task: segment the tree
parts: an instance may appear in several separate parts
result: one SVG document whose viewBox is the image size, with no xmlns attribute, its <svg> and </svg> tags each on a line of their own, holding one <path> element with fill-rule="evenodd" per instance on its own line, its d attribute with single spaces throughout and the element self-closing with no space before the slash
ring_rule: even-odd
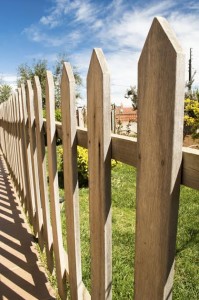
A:
<svg viewBox="0 0 199 300">
<path fill-rule="evenodd" d="M 130 86 L 129 90 L 128 88 L 125 95 L 125 98 L 130 99 L 132 103 L 132 106 L 134 110 L 137 110 L 138 106 L 138 96 L 136 87 Z"/>
<path fill-rule="evenodd" d="M 11 94 L 12 90 L 11 86 L 10 86 L 6 84 L 0 84 L 0 103 L 4 102 L 4 101 L 8 100 L 8 99 Z"/>
<path fill-rule="evenodd" d="M 18 78 L 17 82 L 19 87 L 22 83 L 26 83 L 27 80 L 31 80 L 32 84 L 33 82 L 34 76 L 38 76 L 41 84 L 42 93 L 42 97 L 43 107 L 45 107 L 45 94 L 46 76 L 46 72 L 48 68 L 48 64 L 47 60 L 43 59 L 45 60 L 34 60 L 32 65 L 24 64 L 19 65 L 18 70 Z M 67 61 L 67 57 L 65 53 L 59 55 L 58 54 L 56 63 L 54 67 L 53 74 L 55 86 L 55 100 L 56 108 L 60 109 L 60 86 L 61 78 L 63 63 L 65 61 Z M 74 72 L 74 76 L 76 81 L 77 88 L 76 97 L 80 97 L 79 90 L 80 85 L 82 84 L 82 80 L 78 72 L 76 67 L 73 67 Z"/>
<path fill-rule="evenodd" d="M 27 80 L 31 80 L 32 84 L 33 82 L 34 76 L 38 76 L 41 84 L 42 94 L 42 102 L 44 107 L 45 105 L 45 92 L 46 78 L 47 64 L 47 60 L 37 60 L 39 61 L 34 60 L 32 66 L 30 66 L 27 64 L 26 63 L 24 64 L 19 65 L 19 66 L 17 70 L 18 75 L 17 84 L 19 87 L 22 83 L 25 84 Z"/>
<path fill-rule="evenodd" d="M 57 56 L 57 60 L 55 65 L 54 68 L 54 76 L 55 88 L 56 106 L 58 108 L 60 108 L 61 103 L 60 86 L 62 73 L 63 63 L 69 60 L 66 53 L 62 53 Z M 82 84 L 82 79 L 78 72 L 77 67 L 73 66 L 72 66 L 76 84 L 76 99 L 81 98 L 80 91 L 79 92 L 80 87 Z"/>
</svg>

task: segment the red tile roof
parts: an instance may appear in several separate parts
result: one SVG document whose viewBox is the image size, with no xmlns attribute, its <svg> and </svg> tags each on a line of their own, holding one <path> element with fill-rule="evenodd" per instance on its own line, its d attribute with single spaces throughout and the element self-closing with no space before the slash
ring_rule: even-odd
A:
<svg viewBox="0 0 199 300">
<path fill-rule="evenodd" d="M 137 110 L 133 110 L 133 108 L 129 107 L 123 107 L 122 105 L 120 106 L 116 106 L 115 109 L 115 116 L 116 122 L 120 120 L 122 122 L 137 122 Z"/>
</svg>

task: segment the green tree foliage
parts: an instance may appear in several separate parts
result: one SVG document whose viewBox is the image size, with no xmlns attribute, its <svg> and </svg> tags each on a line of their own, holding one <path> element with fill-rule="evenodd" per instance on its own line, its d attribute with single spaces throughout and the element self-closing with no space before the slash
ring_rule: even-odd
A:
<svg viewBox="0 0 199 300">
<path fill-rule="evenodd" d="M 8 100 L 8 99 L 11 94 L 12 90 L 11 86 L 10 86 L 6 84 L 0 84 L 0 103 L 4 102 L 4 101 Z"/>
<path fill-rule="evenodd" d="M 17 83 L 19 87 L 22 83 L 26 83 L 27 80 L 31 80 L 32 84 L 33 82 L 34 76 L 38 76 L 41 84 L 42 92 L 42 97 L 43 107 L 45 107 L 45 94 L 46 76 L 46 72 L 48 68 L 48 61 L 44 59 L 45 60 L 34 60 L 32 65 L 24 64 L 19 65 L 17 72 L 18 74 L 18 78 Z M 64 54 L 60 54 L 58 55 L 56 63 L 53 70 L 53 74 L 55 86 L 55 98 L 56 108 L 60 108 L 60 85 L 62 72 L 63 62 L 67 61 L 67 57 L 65 53 Z M 74 75 L 76 83 L 77 88 L 76 93 L 76 98 L 80 97 L 79 89 L 82 83 L 82 80 L 78 72 L 76 67 L 73 67 Z"/>
<path fill-rule="evenodd" d="M 130 86 L 129 90 L 128 88 L 125 95 L 125 98 L 130 99 L 132 103 L 132 106 L 134 110 L 137 110 L 138 106 L 138 96 L 136 87 Z"/>
<path fill-rule="evenodd" d="M 33 82 L 34 76 L 38 76 L 41 84 L 42 94 L 42 101 L 44 106 L 45 100 L 45 94 L 46 76 L 47 64 L 47 60 L 34 60 L 33 64 L 30 66 L 27 64 L 20 64 L 17 70 L 17 75 L 18 77 L 17 82 L 18 88 L 22 83 L 25 84 L 27 80 L 31 80 L 32 84 Z"/>
<path fill-rule="evenodd" d="M 57 56 L 57 60 L 55 65 L 54 68 L 54 78 L 55 86 L 56 104 L 56 108 L 60 108 L 61 104 L 60 86 L 62 73 L 63 63 L 68 61 L 68 58 L 66 53 L 62 53 Z M 73 66 L 73 71 L 75 79 L 76 85 L 76 99 L 81 97 L 79 89 L 82 84 L 82 79 L 78 72 L 77 67 Z"/>
</svg>

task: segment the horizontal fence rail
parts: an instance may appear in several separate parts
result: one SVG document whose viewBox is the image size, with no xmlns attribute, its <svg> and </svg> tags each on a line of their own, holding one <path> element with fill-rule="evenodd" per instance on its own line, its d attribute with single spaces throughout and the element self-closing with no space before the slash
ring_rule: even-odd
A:
<svg viewBox="0 0 199 300">
<path fill-rule="evenodd" d="M 162 18 L 155 18 L 148 35 L 139 61 L 138 76 L 139 109 L 138 122 L 138 138 L 132 138 L 111 133 L 110 76 L 105 58 L 101 49 L 93 49 L 87 80 L 87 121 L 88 129 L 84 128 L 83 116 L 77 123 L 75 104 L 75 80 L 70 63 L 64 63 L 61 82 L 61 102 L 62 122 L 55 122 L 55 91 L 52 73 L 47 70 L 46 89 L 46 120 L 42 115 L 42 93 L 39 78 L 35 77 L 33 82 L 27 81 L 26 85 L 22 85 L 9 99 L 0 105 L 0 146 L 19 197 L 24 207 L 39 243 L 41 250 L 45 249 L 48 269 L 51 273 L 55 270 L 59 295 L 64 300 L 67 296 L 67 281 L 69 284 L 71 299 L 88 299 L 99 300 L 112 299 L 112 236 L 111 195 L 111 158 L 137 168 L 137 179 L 135 277 L 135 288 L 134 299 L 149 300 L 171 299 L 172 295 L 180 184 L 199 190 L 199 150 L 182 147 L 184 86 L 184 57 L 183 52 L 174 34 L 166 20 Z M 77 145 L 88 149 L 89 165 L 89 204 L 91 271 L 91 296 L 82 280 L 79 205 L 77 166 Z M 64 199 L 66 208 L 66 222 L 67 252 L 64 250 L 60 211 L 56 145 L 58 140 L 63 146 Z"/>
<path fill-rule="evenodd" d="M 137 151 L 137 138 L 129 137 L 115 134 L 111 134 L 111 158 L 134 167 L 136 167 L 138 158 Z M 191 148 L 186 147 L 182 147 L 182 163 L 181 170 L 182 174 L 181 179 L 181 184 L 188 187 L 199 190 L 199 150 Z M 80 147 L 88 148 L 88 144 L 87 129 L 83 128 L 77 127 L 77 145 L 82 146 Z M 58 139 L 62 140 L 62 123 L 57 121 L 56 124 L 56 135 Z M 46 131 L 46 122 L 44 119 L 44 127 Z"/>
</svg>

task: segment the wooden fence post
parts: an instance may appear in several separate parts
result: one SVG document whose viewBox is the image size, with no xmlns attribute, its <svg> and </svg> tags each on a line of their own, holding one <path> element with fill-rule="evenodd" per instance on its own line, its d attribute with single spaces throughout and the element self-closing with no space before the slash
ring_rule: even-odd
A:
<svg viewBox="0 0 199 300">
<path fill-rule="evenodd" d="M 80 238 L 79 204 L 78 187 L 77 158 L 77 128 L 76 119 L 75 96 L 75 79 L 71 67 L 69 63 L 64 63 L 63 68 L 61 84 L 62 131 L 63 151 L 64 173 L 64 182 L 66 210 L 67 234 L 67 247 L 68 251 L 69 273 L 69 279 L 71 294 L 71 299 L 82 299 L 83 289 L 82 280 L 81 261 Z"/>
<path fill-rule="evenodd" d="M 46 85 L 46 109 L 47 137 L 48 159 L 49 179 L 49 183 L 50 199 L 52 224 L 53 240 L 53 245 L 55 257 L 55 261 L 57 280 L 58 288 L 61 299 L 66 299 L 66 261 L 64 253 L 63 244 L 61 224 L 60 210 L 59 203 L 59 193 L 58 180 L 57 167 L 56 144 L 56 138 L 55 115 L 55 108 L 54 85 L 53 76 L 51 72 L 47 70 Z"/>
<path fill-rule="evenodd" d="M 89 195 L 90 217 L 91 243 L 91 298 L 100 300 L 105 299 L 111 299 L 112 295 L 112 252 L 111 213 L 111 117 L 110 88 L 110 77 L 105 59 L 101 49 L 94 49 L 91 59 L 87 79 L 88 119 L 88 143 L 89 165 Z"/>
<path fill-rule="evenodd" d="M 35 235 L 36 233 L 36 210 L 35 197 L 34 190 L 32 166 L 31 154 L 30 147 L 29 126 L 28 121 L 27 107 L 26 102 L 27 104 L 25 86 L 23 83 L 21 86 L 21 92 L 22 110 L 23 120 L 22 118 L 23 127 L 23 131 L 24 151 L 24 158 L 26 162 L 25 169 L 26 167 L 26 174 L 27 174 L 26 178 L 27 182 L 27 186 L 28 208 L 30 221 L 33 226 Z"/>
<path fill-rule="evenodd" d="M 135 266 L 135 299 L 149 300 L 172 299 L 172 291 L 177 225 L 181 172 L 183 129 L 184 85 L 185 80 L 184 75 L 184 54 L 174 34 L 166 20 L 158 17 L 154 19 L 153 23 L 147 38 L 139 61 L 138 76 L 139 120 L 138 118 L 138 154 L 137 177 L 137 199 L 136 222 L 136 243 Z"/>
<path fill-rule="evenodd" d="M 42 94 L 41 87 L 38 76 L 34 76 L 34 103 L 35 119 L 36 125 L 37 147 L 37 153 L 38 169 L 39 181 L 41 197 L 42 210 L 43 214 L 44 226 L 44 233 L 46 250 L 47 262 L 49 271 L 52 272 L 53 270 L 53 248 L 52 241 L 53 243 L 52 234 L 52 230 L 50 218 L 49 198 L 48 195 L 48 187 L 46 169 L 45 149 L 44 130 L 43 126 L 42 105 Z"/>
<path fill-rule="evenodd" d="M 77 116 L 78 126 L 84 128 L 85 126 L 84 121 L 83 108 L 77 108 L 77 112 L 76 110 Z"/>
<path fill-rule="evenodd" d="M 31 161 L 32 169 L 34 194 L 35 198 L 36 214 L 38 230 L 38 236 L 40 248 L 43 249 L 44 244 L 43 235 L 43 219 L 41 203 L 40 192 L 38 174 L 38 166 L 37 155 L 37 151 L 36 147 L 37 147 L 36 141 L 35 122 L 34 110 L 33 101 L 33 92 L 31 82 L 30 80 L 27 81 L 26 92 L 26 99 L 28 118 L 29 127 L 30 147 Z"/>
<path fill-rule="evenodd" d="M 24 206 L 26 212 L 27 212 L 26 191 L 25 181 L 24 174 L 24 166 L 25 162 L 23 154 L 23 143 L 22 138 L 23 140 L 22 129 L 22 122 L 21 103 L 21 90 L 19 87 L 16 93 L 17 97 L 16 98 L 16 109 L 18 124 L 18 134 L 19 152 L 20 155 L 19 160 L 20 172 L 21 176 L 20 177 L 20 181 L 21 193 L 22 203 Z"/>
<path fill-rule="evenodd" d="M 28 161 L 27 163 L 26 148 L 26 135 L 24 131 L 24 117 L 22 99 L 22 88 L 19 88 L 18 91 L 19 104 L 20 120 L 20 132 L 21 142 L 22 160 L 23 173 L 24 187 L 24 197 L 25 207 L 26 213 L 28 210 L 29 220 L 30 218 L 30 223 L 33 224 L 32 221 L 30 205 L 30 194 L 28 178 L 27 167 Z"/>
</svg>

